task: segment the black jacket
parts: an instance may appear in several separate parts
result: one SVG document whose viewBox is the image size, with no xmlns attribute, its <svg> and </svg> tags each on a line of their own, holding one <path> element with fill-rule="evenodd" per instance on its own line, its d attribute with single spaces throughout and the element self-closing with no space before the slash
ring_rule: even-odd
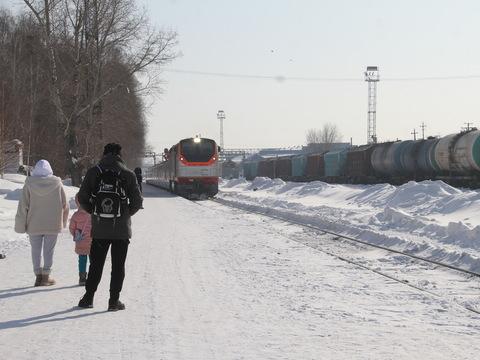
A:
<svg viewBox="0 0 480 360">
<path fill-rule="evenodd" d="M 120 157 L 112 154 L 106 154 L 98 164 L 103 169 L 112 169 L 116 171 L 120 171 L 120 176 L 126 192 L 127 201 L 122 204 L 121 216 L 115 219 L 110 219 L 102 218 L 92 215 L 92 230 L 91 234 L 93 239 L 128 239 L 132 237 L 131 222 L 131 216 L 135 214 L 142 206 L 143 200 L 139 190 L 135 174 L 127 168 Z M 96 165 L 88 170 L 83 180 L 78 196 L 78 200 L 83 209 L 92 214 L 93 209 L 92 202 L 92 196 L 97 190 L 100 171 Z"/>
</svg>

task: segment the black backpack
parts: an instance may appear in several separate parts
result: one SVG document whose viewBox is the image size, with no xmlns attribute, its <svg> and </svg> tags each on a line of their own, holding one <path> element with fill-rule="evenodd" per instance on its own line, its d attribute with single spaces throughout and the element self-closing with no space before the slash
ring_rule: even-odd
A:
<svg viewBox="0 0 480 360">
<path fill-rule="evenodd" d="M 102 218 L 110 218 L 114 219 L 121 216 L 122 202 L 126 202 L 126 194 L 121 177 L 120 176 L 121 172 L 110 169 L 103 169 L 97 165 L 100 172 L 98 176 L 98 184 L 96 193 L 92 195 L 93 201 L 93 214 Z"/>
</svg>

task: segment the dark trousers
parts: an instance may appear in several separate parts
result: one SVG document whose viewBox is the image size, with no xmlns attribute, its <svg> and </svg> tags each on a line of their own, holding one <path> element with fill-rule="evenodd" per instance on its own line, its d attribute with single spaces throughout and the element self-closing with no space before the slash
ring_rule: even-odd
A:
<svg viewBox="0 0 480 360">
<path fill-rule="evenodd" d="M 97 288 L 102 276 L 103 269 L 108 251 L 111 244 L 111 258 L 112 266 L 110 286 L 110 300 L 118 300 L 122 287 L 125 275 L 125 262 L 127 254 L 129 242 L 129 239 L 121 240 L 117 239 L 113 240 L 103 239 L 93 239 L 92 242 L 90 252 L 90 263 L 88 275 L 86 283 L 86 292 L 93 296 Z"/>
</svg>

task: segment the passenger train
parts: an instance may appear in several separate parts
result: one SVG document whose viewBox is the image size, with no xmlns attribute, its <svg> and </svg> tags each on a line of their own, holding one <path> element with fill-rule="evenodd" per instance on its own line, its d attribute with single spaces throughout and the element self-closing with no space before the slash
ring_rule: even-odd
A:
<svg viewBox="0 0 480 360">
<path fill-rule="evenodd" d="M 146 170 L 146 183 L 167 189 L 173 193 L 188 197 L 193 196 L 213 196 L 217 194 L 218 190 L 218 182 L 220 174 L 220 169 L 218 160 L 219 154 L 219 148 L 214 140 L 200 137 L 195 137 L 181 140 L 169 149 L 165 149 L 164 160 L 160 163 Z"/>
<path fill-rule="evenodd" d="M 279 178 L 291 181 L 306 181 L 319 180 L 334 183 L 368 184 L 386 182 L 394 184 L 401 184 L 411 180 L 421 181 L 430 179 L 435 180 L 442 180 L 452 185 L 476 188 L 480 188 L 480 132 L 476 129 L 469 130 L 439 138 L 430 138 L 422 140 L 399 141 L 365 145 L 327 152 L 298 155 L 287 157 L 266 158 L 243 162 L 243 168 L 244 176 L 248 179 L 259 177 Z"/>
</svg>

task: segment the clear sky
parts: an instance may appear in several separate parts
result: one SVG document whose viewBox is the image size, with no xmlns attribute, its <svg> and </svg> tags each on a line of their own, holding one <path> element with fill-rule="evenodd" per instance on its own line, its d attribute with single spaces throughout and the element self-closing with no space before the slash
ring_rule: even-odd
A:
<svg viewBox="0 0 480 360">
<path fill-rule="evenodd" d="M 411 132 L 425 122 L 427 135 L 444 135 L 457 131 L 469 121 L 480 127 L 480 77 L 467 79 L 396 81 L 387 79 L 480 75 L 480 1 L 474 0 L 247 0 L 138 0 L 148 8 L 152 22 L 159 27 L 176 30 L 179 34 L 179 50 L 184 54 L 170 65 L 170 69 L 220 73 L 313 78 L 357 78 L 358 81 L 307 81 L 217 77 L 164 71 L 164 93 L 155 101 L 148 114 L 150 126 L 148 140 L 158 152 L 182 138 L 199 134 L 219 140 L 219 125 L 216 115 L 218 109 L 225 110 L 225 147 L 269 147 L 304 145 L 306 130 L 330 122 L 337 124 L 345 141 L 353 140 L 354 144 L 366 143 L 367 121 L 367 84 L 362 80 L 366 65 L 378 65 L 382 81 L 378 85 L 377 132 L 379 140 L 412 138 Z"/>
</svg>

